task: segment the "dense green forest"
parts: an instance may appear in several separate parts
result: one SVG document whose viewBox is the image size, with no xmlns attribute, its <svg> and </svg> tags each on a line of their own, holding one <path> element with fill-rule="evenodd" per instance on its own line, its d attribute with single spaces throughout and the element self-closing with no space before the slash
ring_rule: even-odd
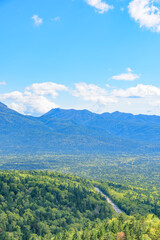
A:
<svg viewBox="0 0 160 240">
<path fill-rule="evenodd" d="M 155 211 L 152 208 L 152 202 L 146 202 L 146 207 L 145 209 L 143 201 L 139 201 L 139 206 L 132 212 L 132 208 L 136 206 L 139 197 L 133 193 L 137 191 L 141 196 L 145 195 L 142 189 L 135 188 L 131 191 L 130 186 L 120 185 L 109 182 L 99 182 L 66 174 L 62 174 L 54 172 L 42 171 L 16 171 L 0 171 L 0 239 L 7 240 L 34 240 L 38 239 L 59 240 L 87 240 L 106 239 L 111 240 L 122 239 L 131 240 L 135 239 L 139 240 L 160 239 L 160 221 L 156 214 L 148 214 Z M 99 186 L 103 191 L 113 197 L 112 198 L 127 214 L 123 213 L 119 215 L 113 210 L 111 206 L 99 192 L 98 194 L 93 186 Z M 127 203 L 126 199 L 131 202 Z M 136 199 L 132 199 L 134 195 Z M 138 211 L 142 208 L 142 212 Z"/>
<path fill-rule="evenodd" d="M 6 156 L 0 156 L 0 169 L 5 170 L 13 169 L 22 170 L 24 169 L 29 170 L 35 169 L 44 170 L 48 170 L 71 174 L 100 181 L 110 186 L 109 190 L 107 190 L 107 194 L 110 195 L 119 206 L 129 213 L 135 213 L 139 210 L 142 215 L 148 208 L 148 213 L 154 213 L 159 215 L 160 201 L 159 203 L 160 197 L 160 156 L 142 155 L 71 155 L 53 155 L 49 155 L 21 156 L 12 155 Z M 123 201 L 126 204 L 122 204 Z M 133 206 L 131 210 L 131 205 Z"/>
<path fill-rule="evenodd" d="M 55 173 L 45 172 L 38 172 L 34 171 L 30 172 L 24 172 L 9 171 L 0 173 L 0 239 L 32 239 L 32 234 L 50 239 L 55 236 L 64 231 L 72 231 L 72 229 L 80 230 L 84 225 L 86 227 L 97 219 L 102 220 L 113 217 L 115 214 L 110 205 L 104 200 L 102 196 L 97 193 L 90 181 L 77 177 Z"/>
<path fill-rule="evenodd" d="M 98 183 L 97 186 L 114 201 L 117 205 L 119 207 L 129 215 L 134 215 L 139 214 L 144 216 L 148 213 L 153 213 L 159 217 L 160 217 L 160 195 L 155 186 L 153 189 L 151 189 L 143 188 L 143 184 L 142 187 L 138 187 L 131 185 L 109 182 L 104 182 L 102 183 Z"/>
<path fill-rule="evenodd" d="M 157 194 L 160 193 L 160 155 L 129 155 L 125 154 L 117 155 L 119 154 L 97 155 L 58 155 L 48 154 L 46 155 L 16 155 L 0 156 L 0 169 L 3 170 L 46 170 L 55 171 L 59 172 L 72 174 L 83 177 L 88 179 L 92 179 L 106 182 L 106 181 L 124 184 L 143 189 L 147 189 L 151 193 L 157 190 Z"/>
<path fill-rule="evenodd" d="M 0 170 L 9 170 L 13 169 L 18 170 L 52 170 L 65 173 L 70 173 L 75 175 L 93 179 L 98 180 L 108 180 L 114 182 L 119 182 L 141 187 L 142 185 L 147 188 L 157 187 L 160 192 L 160 186 L 159 182 L 160 176 L 160 155 L 139 155 L 120 154 L 97 155 L 93 154 L 88 155 L 84 154 L 78 155 L 64 155 L 48 154 L 44 155 L 40 154 L 38 155 L 5 155 L 7 156 L 0 155 Z"/>
<path fill-rule="evenodd" d="M 0 204 L 1 208 L 0 221 L 1 239 L 23 239 L 27 240 L 32 239 L 81 239 L 85 240 L 104 239 L 123 239 L 156 240 L 160 239 L 160 181 L 160 162 L 158 154 L 154 156 L 148 155 L 57 155 L 49 154 L 47 155 L 28 155 L 20 156 L 16 155 L 0 156 L 0 174 Z M 94 190 L 94 186 L 98 186 L 124 213 L 118 216 L 112 208 L 102 196 Z M 44 171 L 29 171 L 33 169 L 39 169 Z M 10 169 L 16 169 L 20 171 L 11 170 Z M 21 170 L 26 169 L 26 171 Z"/>
</svg>

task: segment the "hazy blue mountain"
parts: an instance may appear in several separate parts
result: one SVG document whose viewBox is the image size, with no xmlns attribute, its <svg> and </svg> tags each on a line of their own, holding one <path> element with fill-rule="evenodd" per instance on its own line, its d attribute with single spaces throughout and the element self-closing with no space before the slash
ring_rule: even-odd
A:
<svg viewBox="0 0 160 240">
<path fill-rule="evenodd" d="M 9 153 L 46 153 L 50 152 L 57 153 L 68 153 L 72 154 L 91 153 L 95 153 L 104 154 L 110 152 L 116 153 L 125 152 L 160 152 L 160 117 L 156 116 L 136 115 L 117 112 L 111 113 L 96 114 L 86 110 L 76 110 L 72 109 L 68 110 L 58 109 L 53 109 L 47 113 L 40 117 L 25 116 L 10 109 L 4 104 L 0 103 L 0 153 L 4 154 Z"/>
<path fill-rule="evenodd" d="M 69 120 L 78 124 L 83 124 L 89 121 L 90 120 L 97 118 L 99 115 L 95 113 L 93 113 L 87 110 L 77 110 L 71 109 L 67 110 L 58 108 L 50 110 L 48 113 L 47 113 L 40 117 L 40 119 L 44 122 L 50 122 L 50 124 L 52 120 Z"/>
<path fill-rule="evenodd" d="M 157 143 L 160 142 L 160 117 L 153 115 L 154 116 L 146 115 L 136 115 L 125 113 L 118 112 L 98 114 L 92 113 L 86 110 L 72 110 L 54 109 L 39 118 L 48 126 L 53 127 L 55 121 L 72 121 L 72 123 L 85 126 L 86 127 L 93 128 L 105 131 L 115 137 L 117 137 L 130 140 L 150 142 L 150 143 L 155 142 Z"/>
</svg>

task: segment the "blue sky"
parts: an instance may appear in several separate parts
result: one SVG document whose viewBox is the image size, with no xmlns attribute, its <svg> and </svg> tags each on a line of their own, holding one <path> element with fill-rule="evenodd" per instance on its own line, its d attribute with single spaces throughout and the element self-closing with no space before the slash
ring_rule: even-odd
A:
<svg viewBox="0 0 160 240">
<path fill-rule="evenodd" d="M 160 6 L 157 1 L 143 0 L 118 1 L 106 0 L 29 0 L 25 1 L 21 0 L 0 0 L 0 101 L 7 104 L 10 107 L 24 114 L 40 115 L 55 107 L 65 108 L 88 109 L 95 112 L 116 111 L 149 114 L 160 114 Z"/>
</svg>

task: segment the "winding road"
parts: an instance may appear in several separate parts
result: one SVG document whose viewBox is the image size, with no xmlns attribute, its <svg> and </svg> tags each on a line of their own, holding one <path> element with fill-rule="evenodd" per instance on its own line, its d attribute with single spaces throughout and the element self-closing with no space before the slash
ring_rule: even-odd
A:
<svg viewBox="0 0 160 240">
<path fill-rule="evenodd" d="M 110 198 L 103 193 L 98 187 L 95 187 L 95 190 L 100 193 L 102 194 L 100 195 L 103 195 L 109 204 L 111 204 L 114 209 L 116 212 L 117 213 L 119 214 L 123 212 L 122 210 L 118 208 L 119 207 L 115 205 Z"/>
</svg>

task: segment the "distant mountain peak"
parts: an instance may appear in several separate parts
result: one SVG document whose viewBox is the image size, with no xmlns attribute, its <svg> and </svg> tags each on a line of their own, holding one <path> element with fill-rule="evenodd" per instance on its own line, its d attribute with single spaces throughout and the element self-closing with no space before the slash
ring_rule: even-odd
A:
<svg viewBox="0 0 160 240">
<path fill-rule="evenodd" d="M 61 112 L 59 111 L 68 112 L 72 112 L 70 111 L 75 112 L 86 112 L 90 113 L 90 111 L 86 109 L 79 110 L 77 109 L 66 109 L 58 108 L 55 108 L 51 109 L 48 113 L 55 112 Z M 46 114 L 47 114 L 47 113 L 46 113 Z"/>
<path fill-rule="evenodd" d="M 74 115 L 95 115 L 93 114 L 97 115 L 94 113 L 93 113 L 86 109 L 81 110 L 71 109 L 67 109 L 56 108 L 52 109 L 48 112 L 41 116 L 41 117 L 46 116 L 44 117 L 49 116 L 57 116 L 62 117 L 62 115 L 68 118 L 68 117 L 72 117 Z"/>
</svg>

